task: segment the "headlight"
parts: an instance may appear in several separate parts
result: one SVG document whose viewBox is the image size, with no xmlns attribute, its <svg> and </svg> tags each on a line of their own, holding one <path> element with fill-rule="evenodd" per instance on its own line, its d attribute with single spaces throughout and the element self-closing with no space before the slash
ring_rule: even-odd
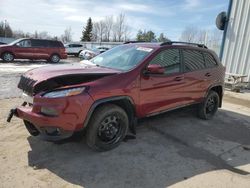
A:
<svg viewBox="0 0 250 188">
<path fill-rule="evenodd" d="M 72 96 L 77 95 L 81 93 L 85 90 L 85 87 L 79 87 L 81 88 L 76 88 L 61 90 L 49 92 L 44 94 L 43 97 L 51 98 L 55 98 L 68 96 Z"/>
</svg>

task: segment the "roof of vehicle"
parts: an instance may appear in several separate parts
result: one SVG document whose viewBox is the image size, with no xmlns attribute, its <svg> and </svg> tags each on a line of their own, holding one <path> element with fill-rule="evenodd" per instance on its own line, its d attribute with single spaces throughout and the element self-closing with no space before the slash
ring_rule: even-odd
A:
<svg viewBox="0 0 250 188">
<path fill-rule="evenodd" d="M 171 41 L 160 43 L 162 42 L 149 42 L 133 41 L 130 41 L 123 43 L 129 45 L 134 45 L 138 46 L 154 48 L 160 48 L 166 46 L 171 46 L 175 47 L 173 46 L 186 47 L 191 48 L 204 49 L 208 49 L 204 44 L 194 43 L 183 42 L 177 41 Z"/>
<path fill-rule="evenodd" d="M 47 41 L 52 41 L 61 42 L 61 41 L 53 39 L 47 39 L 33 38 L 20 38 L 16 40 L 21 40 L 19 41 L 24 40 L 32 40 L 30 39 L 34 40 L 38 40 Z"/>
</svg>

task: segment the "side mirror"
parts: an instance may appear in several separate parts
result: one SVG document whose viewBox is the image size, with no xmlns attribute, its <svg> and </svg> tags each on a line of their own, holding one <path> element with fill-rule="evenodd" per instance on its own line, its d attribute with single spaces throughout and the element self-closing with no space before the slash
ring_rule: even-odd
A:
<svg viewBox="0 0 250 188">
<path fill-rule="evenodd" d="M 160 65 L 156 64 L 150 64 L 152 65 L 148 65 L 146 69 L 146 72 L 149 74 L 164 74 L 165 70 L 165 68 Z"/>
</svg>

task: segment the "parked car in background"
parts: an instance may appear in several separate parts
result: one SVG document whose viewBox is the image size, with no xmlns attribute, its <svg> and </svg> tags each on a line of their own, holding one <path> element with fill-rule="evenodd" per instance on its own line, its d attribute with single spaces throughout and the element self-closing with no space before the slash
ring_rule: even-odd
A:
<svg viewBox="0 0 250 188">
<path fill-rule="evenodd" d="M 47 140 L 54 141 L 69 137 L 76 132 L 86 130 L 86 136 L 87 144 L 93 149 L 100 151 L 110 150 L 118 146 L 127 134 L 129 130 L 135 134 L 136 119 L 156 115 L 171 110 L 195 104 L 197 108 L 197 113 L 200 118 L 207 120 L 212 118 L 222 104 L 225 69 L 216 54 L 203 45 L 187 43 L 175 44 L 181 42 L 168 42 L 164 43 L 141 43 L 120 45 L 108 51 L 97 56 L 89 61 L 86 60 L 79 64 L 68 65 L 48 66 L 31 70 L 22 75 L 18 86 L 25 93 L 26 97 L 22 106 L 11 110 L 8 120 L 9 122 L 14 113 L 18 117 L 24 120 L 25 125 L 30 134 Z"/>
<path fill-rule="evenodd" d="M 100 54 L 110 49 L 108 47 L 100 46 L 95 48 L 83 50 L 79 55 L 80 58 L 84 60 L 88 60 L 91 59 L 99 54 Z"/>
<path fill-rule="evenodd" d="M 15 59 L 32 59 L 30 60 L 44 59 L 53 63 L 56 63 L 60 61 L 60 59 L 66 59 L 67 55 L 65 51 L 65 48 L 62 42 L 53 40 L 34 39 L 28 38 L 24 38 L 13 41 L 12 43 L 5 45 L 1 45 L 0 48 L 0 56 L 3 60 L 4 61 L 9 62 L 14 60 Z"/>
<path fill-rule="evenodd" d="M 86 49 L 85 47 L 86 46 L 82 44 L 70 43 L 65 45 L 66 53 L 69 55 L 75 55 L 77 57 L 79 56 L 80 52 Z"/>
<path fill-rule="evenodd" d="M 110 49 L 110 48 L 104 46 L 100 46 L 95 49 L 99 50 L 100 53 L 102 53 Z"/>
<path fill-rule="evenodd" d="M 0 41 L 0 45 L 3 45 L 7 43 L 1 42 Z"/>
</svg>

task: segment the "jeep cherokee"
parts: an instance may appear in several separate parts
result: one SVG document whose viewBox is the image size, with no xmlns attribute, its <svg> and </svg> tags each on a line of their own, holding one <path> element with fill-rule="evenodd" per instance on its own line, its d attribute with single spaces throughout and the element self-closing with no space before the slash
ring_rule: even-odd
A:
<svg viewBox="0 0 250 188">
<path fill-rule="evenodd" d="M 203 119 L 209 119 L 213 117 L 217 110 L 222 105 L 223 89 L 225 69 L 220 62 L 216 54 L 203 45 L 190 43 L 171 42 L 161 43 L 137 43 L 133 42 L 118 46 L 104 53 L 97 56 L 89 61 L 85 60 L 78 64 L 47 66 L 31 70 L 22 75 L 18 87 L 23 90 L 25 98 L 22 106 L 11 110 L 8 120 L 9 122 L 13 114 L 24 120 L 24 124 L 31 135 L 39 137 L 46 140 L 55 141 L 69 137 L 75 132 L 86 130 L 86 136 L 87 144 L 93 149 L 101 151 L 109 150 L 117 146 L 124 138 L 128 131 L 135 133 L 136 119 L 154 115 L 178 108 L 193 104 L 197 104 L 199 117 Z"/>
</svg>

